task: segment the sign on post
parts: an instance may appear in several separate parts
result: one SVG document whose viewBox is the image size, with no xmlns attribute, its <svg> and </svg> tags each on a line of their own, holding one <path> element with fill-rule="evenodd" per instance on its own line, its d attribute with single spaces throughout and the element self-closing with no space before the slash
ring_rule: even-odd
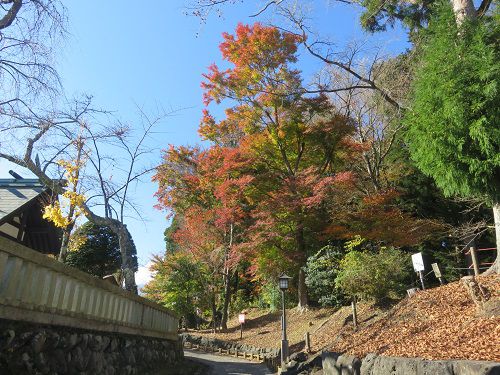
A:
<svg viewBox="0 0 500 375">
<path fill-rule="evenodd" d="M 436 277 L 437 278 L 441 278 L 442 276 L 441 272 L 437 263 L 432 263 L 431 265 L 433 270 Z"/>
<path fill-rule="evenodd" d="M 240 313 L 239 316 L 239 322 L 240 324 L 244 324 L 245 322 L 245 315 L 244 313 Z"/>
<path fill-rule="evenodd" d="M 238 317 L 239 318 L 240 328 L 240 339 L 242 339 L 243 331 L 243 325 L 245 322 L 245 313 L 240 313 Z"/>
<path fill-rule="evenodd" d="M 419 253 L 412 254 L 412 259 L 414 270 L 417 272 L 424 271 L 425 269 L 422 253 L 419 252 Z"/>
<path fill-rule="evenodd" d="M 425 287 L 423 277 L 423 272 L 425 269 L 422 253 L 414 253 L 416 254 L 412 254 L 412 261 L 414 269 L 419 275 L 422 287 L 422 290 L 425 290 Z"/>
<path fill-rule="evenodd" d="M 444 285 L 444 281 L 442 276 L 441 271 L 437 263 L 432 263 L 431 265 L 435 275 L 438 279 L 441 285 Z"/>
</svg>

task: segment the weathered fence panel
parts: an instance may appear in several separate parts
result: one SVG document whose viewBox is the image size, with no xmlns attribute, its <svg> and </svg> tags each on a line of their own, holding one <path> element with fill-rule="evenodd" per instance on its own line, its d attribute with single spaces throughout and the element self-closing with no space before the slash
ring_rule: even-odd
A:
<svg viewBox="0 0 500 375">
<path fill-rule="evenodd" d="M 20 320 L 33 323 L 62 325 L 78 328 L 145 336 L 177 340 L 178 319 L 172 312 L 146 299 L 128 292 L 108 282 L 98 279 L 5 238 L 0 237 L 0 319 Z"/>
</svg>

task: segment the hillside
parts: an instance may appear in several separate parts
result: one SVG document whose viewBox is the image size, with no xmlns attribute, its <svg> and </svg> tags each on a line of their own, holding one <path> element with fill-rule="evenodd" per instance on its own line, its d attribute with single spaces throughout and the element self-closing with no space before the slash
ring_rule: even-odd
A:
<svg viewBox="0 0 500 375">
<path fill-rule="evenodd" d="M 424 291 L 410 298 L 405 298 L 393 307 L 385 310 L 369 304 L 360 303 L 358 309 L 360 325 L 356 332 L 352 326 L 351 310 L 347 306 L 338 310 L 328 309 L 312 309 L 303 313 L 293 310 L 288 311 L 289 339 L 293 349 L 298 350 L 303 349 L 303 338 L 306 331 L 311 333 L 312 348 L 314 352 L 324 348 L 339 352 L 346 352 L 360 356 L 373 352 L 390 356 L 422 357 L 429 359 L 445 359 L 449 358 L 500 361 L 500 316 L 479 316 L 475 306 L 461 282 L 454 282 L 444 286 Z M 252 308 L 247 317 L 247 324 L 242 342 L 261 347 L 278 347 L 280 338 L 280 313 L 267 314 Z M 486 286 L 492 294 L 491 299 L 500 303 L 500 275 L 479 278 L 481 284 Z M 231 319 L 229 332 L 215 334 L 218 338 L 231 341 L 239 341 L 239 326 L 236 319 Z M 204 331 L 203 335 L 215 336 L 211 333 Z"/>
</svg>

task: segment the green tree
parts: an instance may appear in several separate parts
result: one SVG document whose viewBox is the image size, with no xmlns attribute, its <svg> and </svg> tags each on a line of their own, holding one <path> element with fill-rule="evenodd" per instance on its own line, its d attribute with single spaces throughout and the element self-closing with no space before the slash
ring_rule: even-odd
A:
<svg viewBox="0 0 500 375">
<path fill-rule="evenodd" d="M 209 299 L 206 290 L 209 275 L 204 265 L 192 257 L 180 252 L 161 257 L 156 255 L 153 260 L 153 264 L 151 269 L 154 273 L 153 279 L 144 287 L 143 291 L 147 297 L 175 311 L 178 315 L 183 316 L 188 326 L 194 326 L 196 307 L 203 309 L 209 308 Z"/>
<path fill-rule="evenodd" d="M 119 272 L 121 264 L 121 256 L 118 237 L 109 227 L 97 225 L 91 222 L 87 222 L 78 228 L 72 236 L 72 250 L 67 254 L 66 263 L 72 266 L 90 274 L 101 278 L 107 275 Z"/>
<path fill-rule="evenodd" d="M 345 300 L 345 294 L 335 285 L 335 279 L 339 271 L 340 266 L 340 262 L 344 253 L 343 249 L 332 245 L 327 245 L 319 250 L 317 253 L 309 257 L 307 261 L 306 272 L 306 282 L 309 292 L 309 296 L 323 306 L 340 306 L 344 304 Z"/>
<path fill-rule="evenodd" d="M 498 8 L 495 15 L 481 19 L 467 19 L 459 25 L 450 5 L 442 3 L 424 34 L 424 41 L 413 86 L 413 103 L 405 118 L 407 129 L 406 138 L 412 159 L 425 174 L 432 177 L 445 195 L 481 198 L 493 207 L 498 248 L 500 248 L 500 125 L 500 86 L 500 26 Z M 492 270 L 498 272 L 500 265 L 498 255 Z"/>
<path fill-rule="evenodd" d="M 408 255 L 395 248 L 386 248 L 382 247 L 378 252 L 371 252 L 367 251 L 353 250 L 346 254 L 340 263 L 340 271 L 335 281 L 336 285 L 349 296 L 375 300 L 376 302 L 380 302 L 387 298 L 397 296 L 404 288 L 404 282 L 409 274 L 409 265 L 411 262 Z"/>
</svg>

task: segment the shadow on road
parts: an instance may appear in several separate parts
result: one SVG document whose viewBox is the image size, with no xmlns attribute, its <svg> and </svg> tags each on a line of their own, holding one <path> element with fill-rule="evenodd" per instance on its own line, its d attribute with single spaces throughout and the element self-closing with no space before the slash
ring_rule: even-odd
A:
<svg viewBox="0 0 500 375">
<path fill-rule="evenodd" d="M 266 366 L 260 363 L 254 363 L 240 359 L 234 358 L 227 356 L 222 356 L 205 353 L 189 350 L 185 350 L 185 358 L 196 361 L 208 366 L 210 370 L 207 373 L 207 375 L 273 375 L 266 367 Z"/>
</svg>

